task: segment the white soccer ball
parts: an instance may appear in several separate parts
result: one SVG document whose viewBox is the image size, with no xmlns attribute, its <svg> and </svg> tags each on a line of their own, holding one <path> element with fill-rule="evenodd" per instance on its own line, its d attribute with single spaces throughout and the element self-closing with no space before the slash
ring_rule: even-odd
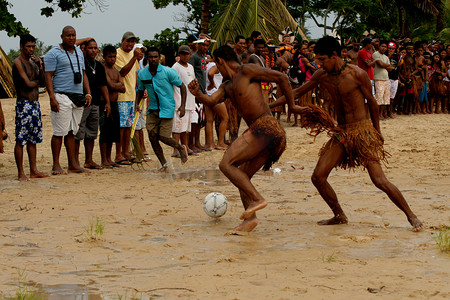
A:
<svg viewBox="0 0 450 300">
<path fill-rule="evenodd" d="M 208 216 L 217 218 L 222 216 L 226 213 L 228 206 L 228 202 L 226 198 L 223 194 L 216 192 L 214 192 L 207 195 L 203 203 L 203 208 L 205 212 Z"/>
</svg>

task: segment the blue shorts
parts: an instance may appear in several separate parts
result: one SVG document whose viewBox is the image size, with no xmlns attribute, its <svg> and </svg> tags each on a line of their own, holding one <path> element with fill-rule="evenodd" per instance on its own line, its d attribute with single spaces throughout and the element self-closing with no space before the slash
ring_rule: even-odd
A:
<svg viewBox="0 0 450 300">
<path fill-rule="evenodd" d="M 120 127 L 122 128 L 126 127 L 127 128 L 132 127 L 135 115 L 135 102 L 133 101 L 120 101 L 122 102 L 118 102 L 118 106 L 120 118 Z"/>
<path fill-rule="evenodd" d="M 16 142 L 22 145 L 26 145 L 28 143 L 36 144 L 41 143 L 43 139 L 43 135 L 41 113 L 39 101 L 19 100 L 16 102 L 16 106 L 15 111 L 16 111 L 15 122 L 15 130 Z"/>
<path fill-rule="evenodd" d="M 420 103 L 428 102 L 427 85 L 427 83 L 424 83 L 423 86 L 423 88 L 419 95 L 419 99 Z"/>
</svg>

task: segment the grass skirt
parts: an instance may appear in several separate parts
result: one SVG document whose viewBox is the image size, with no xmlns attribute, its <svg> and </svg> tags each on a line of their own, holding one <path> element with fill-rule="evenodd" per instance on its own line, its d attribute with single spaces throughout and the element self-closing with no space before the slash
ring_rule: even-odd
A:
<svg viewBox="0 0 450 300">
<path fill-rule="evenodd" d="M 345 156 L 338 166 L 344 169 L 351 168 L 355 168 L 361 166 L 365 168 L 369 162 L 382 162 L 387 165 L 387 158 L 390 154 L 383 150 L 383 141 L 381 135 L 373 126 L 371 120 L 365 120 L 358 122 L 336 126 L 330 116 L 320 107 L 311 105 L 312 112 L 301 114 L 301 126 L 311 130 L 310 135 L 315 136 L 325 131 L 332 138 L 320 149 L 319 156 L 323 155 L 326 151 L 333 147 L 337 143 L 341 143 L 344 147 L 346 151 Z"/>
<path fill-rule="evenodd" d="M 259 136 L 269 137 L 271 140 L 267 147 L 270 153 L 269 157 L 264 166 L 263 169 L 265 171 L 269 170 L 273 163 L 277 162 L 281 155 L 286 149 L 286 134 L 283 128 L 277 120 L 271 116 L 265 116 L 261 117 L 251 124 L 247 130 L 251 130 L 254 135 Z"/>
</svg>

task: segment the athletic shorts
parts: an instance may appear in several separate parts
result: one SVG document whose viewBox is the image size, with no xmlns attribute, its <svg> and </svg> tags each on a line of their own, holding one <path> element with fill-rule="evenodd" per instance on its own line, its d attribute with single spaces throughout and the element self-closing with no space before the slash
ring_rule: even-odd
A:
<svg viewBox="0 0 450 300">
<path fill-rule="evenodd" d="M 390 79 L 390 99 L 394 99 L 397 93 L 398 87 L 398 80 L 394 80 Z"/>
<path fill-rule="evenodd" d="M 78 131 L 84 108 L 85 107 L 78 107 L 70 100 L 68 96 L 63 94 L 55 93 L 55 98 L 59 105 L 59 112 L 51 111 L 51 118 L 53 129 L 53 135 L 58 137 L 62 137 L 67 135 L 71 130 L 75 136 Z"/>
<path fill-rule="evenodd" d="M 43 135 L 41 113 L 39 101 L 21 100 L 16 101 L 15 113 L 16 111 L 15 120 L 15 130 L 16 142 L 22 145 L 26 145 L 28 143 L 36 144 L 41 143 L 43 139 Z"/>
<path fill-rule="evenodd" d="M 181 119 L 179 116 L 179 112 L 175 111 L 173 122 L 172 132 L 175 133 L 191 132 L 191 122 L 192 112 L 191 110 L 187 110 L 186 109 L 185 114 Z"/>
<path fill-rule="evenodd" d="M 78 140 L 82 140 L 86 138 L 92 140 L 96 139 L 98 134 L 99 120 L 99 105 L 91 105 L 88 107 L 84 108 L 83 114 L 80 123 L 79 129 L 75 137 Z"/>
<path fill-rule="evenodd" d="M 201 124 L 203 119 L 203 104 L 201 103 L 196 103 L 195 106 L 194 110 L 191 111 L 191 123 L 196 124 Z"/>
<path fill-rule="evenodd" d="M 123 128 L 127 128 L 132 127 L 135 115 L 135 101 L 120 101 L 122 102 L 117 102 L 118 104 L 119 113 L 120 117 L 120 127 Z"/>
<path fill-rule="evenodd" d="M 173 119 L 171 118 L 160 118 L 159 116 L 159 112 L 157 111 L 149 111 L 146 118 L 146 127 L 149 133 L 153 132 L 160 136 L 167 137 L 165 138 L 170 138 L 172 133 L 172 129 Z"/>
<path fill-rule="evenodd" d="M 375 80 L 375 89 L 376 93 L 375 94 L 375 98 L 379 106 L 380 105 L 389 105 L 390 103 L 390 81 L 388 80 Z"/>
<path fill-rule="evenodd" d="M 99 143 L 120 143 L 120 118 L 118 108 L 118 102 L 110 102 L 111 108 L 111 112 L 109 117 L 107 117 L 107 113 L 108 112 L 104 111 L 105 103 L 100 104 L 100 113 L 99 120 L 100 134 Z"/>
</svg>

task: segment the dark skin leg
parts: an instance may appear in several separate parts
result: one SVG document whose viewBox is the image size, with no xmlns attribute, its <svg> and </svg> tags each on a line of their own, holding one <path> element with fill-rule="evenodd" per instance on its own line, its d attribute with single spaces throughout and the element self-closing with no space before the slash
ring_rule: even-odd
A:
<svg viewBox="0 0 450 300">
<path fill-rule="evenodd" d="M 240 218 L 244 220 L 252 218 L 255 212 L 267 206 L 267 202 L 256 189 L 251 182 L 248 174 L 238 167 L 244 163 L 255 159 L 258 163 L 255 167 L 260 168 L 266 160 L 256 160 L 257 156 L 262 156 L 267 159 L 268 155 L 266 152 L 266 148 L 270 141 L 270 139 L 266 137 L 257 137 L 249 131 L 247 131 L 233 142 L 225 153 L 219 167 L 222 172 L 232 183 L 246 194 L 250 200 L 246 209 Z"/>
<path fill-rule="evenodd" d="M 413 231 L 417 232 L 423 229 L 423 224 L 411 210 L 409 206 L 404 198 L 402 194 L 395 185 L 388 181 L 383 171 L 379 162 L 371 162 L 366 167 L 368 171 L 370 177 L 375 186 L 386 193 L 393 203 L 404 212 L 408 220 L 413 227 Z"/>
<path fill-rule="evenodd" d="M 129 145 L 130 147 L 130 138 L 131 128 L 120 128 L 121 137 L 120 141 L 121 147 L 121 154 L 124 159 L 130 160 Z"/>
<path fill-rule="evenodd" d="M 18 172 L 18 180 L 21 181 L 29 181 L 29 179 L 25 174 L 23 167 L 23 146 L 19 143 L 16 142 L 14 150 L 14 154 L 17 168 Z"/>
<path fill-rule="evenodd" d="M 212 150 L 215 147 L 214 142 L 213 124 L 214 122 L 214 113 L 211 107 L 205 106 L 206 125 L 205 128 L 205 146 L 208 150 Z"/>
<path fill-rule="evenodd" d="M 180 154 L 182 163 L 185 163 L 187 160 L 187 154 L 184 147 L 178 143 L 175 139 L 160 136 L 153 131 L 149 132 L 149 139 L 150 141 L 155 154 L 162 165 L 164 168 L 164 166 L 167 162 L 164 156 L 163 150 L 159 142 L 160 141 L 167 145 L 168 145 L 178 150 Z"/>
<path fill-rule="evenodd" d="M 62 145 L 63 137 L 56 136 L 52 136 L 51 142 L 52 156 L 53 160 L 52 175 L 68 174 L 67 173 L 67 172 L 63 170 L 60 164 L 60 154 Z"/>
<path fill-rule="evenodd" d="M 71 130 L 64 138 L 64 144 L 66 148 L 66 150 L 68 161 L 68 171 L 73 173 L 84 172 L 88 172 L 87 170 L 83 170 L 77 160 L 75 153 L 75 139 L 73 134 Z"/>
<path fill-rule="evenodd" d="M 224 103 L 220 103 L 222 104 L 217 105 L 213 108 L 215 113 L 219 116 L 220 121 L 218 129 L 218 144 L 215 149 L 218 149 L 223 150 L 228 148 L 228 147 L 225 143 L 225 136 L 228 124 L 228 115 L 227 111 L 226 106 Z"/>
<path fill-rule="evenodd" d="M 246 173 L 250 181 L 254 174 L 264 165 L 267 160 L 269 154 L 266 150 L 258 156 L 251 160 L 240 165 L 239 169 Z M 253 230 L 258 224 L 258 220 L 255 213 L 254 213 L 246 219 L 238 226 L 233 229 L 239 231 L 244 231 L 249 232 Z M 251 199 L 243 190 L 239 189 L 241 200 L 245 210 L 249 207 L 251 203 Z"/>
<path fill-rule="evenodd" d="M 348 220 L 339 203 L 335 192 L 327 180 L 328 177 L 333 168 L 343 159 L 345 153 L 345 149 L 340 143 L 333 143 L 333 146 L 320 156 L 312 176 L 312 182 L 319 192 L 334 214 L 334 218 L 319 221 L 318 224 L 321 225 L 347 224 Z"/>
<path fill-rule="evenodd" d="M 31 143 L 27 143 L 27 151 L 29 159 L 30 171 L 30 178 L 42 178 L 49 177 L 50 175 L 40 172 L 37 168 L 36 158 L 37 156 L 37 149 L 36 144 Z"/>
<path fill-rule="evenodd" d="M 93 153 L 95 141 L 94 139 L 85 138 L 84 140 L 85 154 L 85 162 L 84 167 L 87 168 L 98 169 L 102 169 L 102 167 L 93 161 Z"/>
<path fill-rule="evenodd" d="M 41 178 L 48 177 L 50 176 L 41 172 L 37 169 L 36 158 L 36 144 L 27 143 L 27 151 L 29 160 L 30 170 L 30 178 Z M 23 146 L 19 143 L 16 142 L 14 152 L 16 163 L 18 170 L 18 181 L 29 181 L 28 177 L 25 174 L 23 167 Z"/>
</svg>

